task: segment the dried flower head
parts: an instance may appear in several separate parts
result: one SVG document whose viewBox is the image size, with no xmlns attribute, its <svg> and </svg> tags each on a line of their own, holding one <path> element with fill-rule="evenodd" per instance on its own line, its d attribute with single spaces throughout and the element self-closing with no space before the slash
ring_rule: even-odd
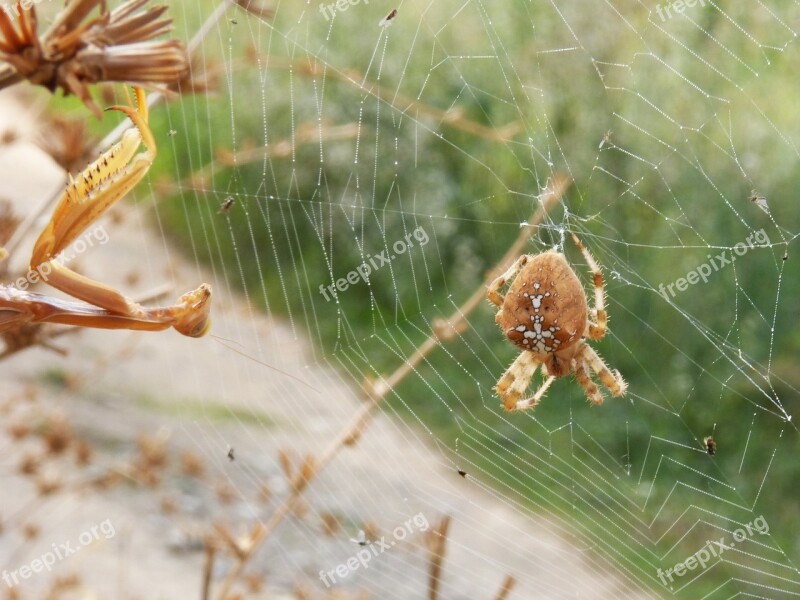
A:
<svg viewBox="0 0 800 600">
<path fill-rule="evenodd" d="M 181 461 L 181 469 L 184 474 L 191 477 L 202 478 L 205 470 L 202 459 L 195 453 L 188 451 L 184 451 L 181 455 L 180 459 Z"/>
<path fill-rule="evenodd" d="M 188 59 L 184 45 L 178 40 L 152 41 L 157 37 L 172 31 L 171 19 L 163 18 L 167 6 L 144 7 L 148 0 L 129 0 L 110 13 L 104 0 L 69 0 L 50 28 L 39 37 L 37 30 L 38 22 L 34 6 L 24 9 L 19 0 L 10 11 L 0 10 L 0 59 L 8 64 L 0 67 L 0 89 L 25 78 L 52 91 L 59 89 L 76 95 L 99 117 L 103 114 L 91 98 L 87 86 L 104 81 L 126 82 L 145 87 L 161 84 L 166 87 L 183 78 L 188 67 Z M 13 10 L 18 16 L 18 25 L 14 25 L 9 14 Z M 100 15 L 89 18 L 98 6 Z"/>
<path fill-rule="evenodd" d="M 73 439 L 73 435 L 71 426 L 67 420 L 61 416 L 52 416 L 46 422 L 42 434 L 46 447 L 47 454 L 55 455 L 63 453 L 70 444 Z"/>
</svg>

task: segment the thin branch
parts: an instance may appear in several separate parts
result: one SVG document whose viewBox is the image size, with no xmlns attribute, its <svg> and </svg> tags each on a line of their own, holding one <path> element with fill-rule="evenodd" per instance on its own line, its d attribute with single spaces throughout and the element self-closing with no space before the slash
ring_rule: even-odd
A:
<svg viewBox="0 0 800 600">
<path fill-rule="evenodd" d="M 207 539 L 205 546 L 205 559 L 203 569 L 201 600 L 209 600 L 210 596 L 211 584 L 216 548 L 213 542 Z"/>
<path fill-rule="evenodd" d="M 512 121 L 500 127 L 487 126 L 465 117 L 463 109 L 457 108 L 443 110 L 411 97 L 405 96 L 393 89 L 385 88 L 374 82 L 367 80 L 365 75 L 353 69 L 337 70 L 328 66 L 324 70 L 325 76 L 356 86 L 404 113 L 413 112 L 433 119 L 442 124 L 488 140 L 502 142 L 509 141 L 524 129 L 523 123 L 519 120 Z M 323 66 L 303 61 L 295 61 L 276 56 L 259 54 L 253 50 L 254 55 L 259 56 L 267 68 L 278 68 L 290 70 L 310 77 L 322 74 Z M 249 56 L 246 64 L 251 65 L 253 56 Z"/>
<path fill-rule="evenodd" d="M 516 579 L 512 576 L 508 575 L 504 581 L 503 585 L 494 600 L 507 600 L 509 594 L 511 590 L 516 583 Z"/>
<path fill-rule="evenodd" d="M 430 564 L 428 600 L 438 600 L 439 596 L 439 589 L 442 578 L 442 567 L 444 560 L 448 531 L 451 520 L 451 516 L 447 515 L 442 519 L 441 523 L 430 531 L 428 539 L 429 545 L 429 558 Z"/>
</svg>

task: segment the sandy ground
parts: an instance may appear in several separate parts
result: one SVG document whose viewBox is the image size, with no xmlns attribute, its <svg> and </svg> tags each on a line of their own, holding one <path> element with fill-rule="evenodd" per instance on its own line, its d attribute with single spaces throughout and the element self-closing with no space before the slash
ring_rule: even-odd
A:
<svg viewBox="0 0 800 600">
<path fill-rule="evenodd" d="M 12 443 L 4 427 L 0 439 L 3 450 L 0 516 L 7 527 L 0 540 L 0 566 L 14 571 L 67 540 L 78 546 L 95 525 L 91 543 L 53 565 L 51 573 L 34 574 L 20 583 L 20 590 L 42 590 L 57 577 L 79 572 L 84 584 L 75 598 L 199 599 L 203 558 L 198 535 L 215 522 L 227 524 L 235 534 L 256 519 L 266 519 L 287 490 L 278 459 L 279 449 L 316 453 L 336 435 L 363 401 L 333 368 L 313 362 L 313 349 L 286 324 L 254 311 L 223 282 L 169 246 L 169 232 L 160 230 L 150 201 L 122 206 L 122 222 L 100 221 L 109 235 L 108 243 L 88 250 L 75 261 L 83 271 L 135 297 L 165 283 L 171 288 L 165 303 L 204 281 L 214 285 L 213 333 L 233 341 L 224 343 L 309 383 L 310 387 L 234 352 L 213 337 L 190 339 L 173 332 L 141 333 L 85 330 L 57 341 L 69 351 L 66 357 L 39 348 L 29 349 L 0 364 L 0 390 L 4 403 L 33 387 L 39 400 L 23 414 L 32 419 L 42 412 L 62 413 L 96 449 L 93 467 L 80 471 L 70 459 L 53 463 L 67 489 L 49 499 L 39 500 L 29 479 L 19 474 L 18 465 L 30 441 Z M 361 549 L 349 540 L 366 521 L 397 544 L 344 576 L 335 588 L 376 598 L 425 598 L 428 565 L 420 531 L 447 513 L 452 516 L 441 598 L 494 598 L 507 573 L 519 580 L 510 598 L 600 598 L 645 597 L 629 590 L 618 572 L 609 573 L 601 560 L 567 542 L 556 525 L 514 509 L 470 477 L 463 480 L 420 433 L 380 415 L 356 448 L 344 450 L 307 492 L 308 510 L 286 520 L 258 555 L 249 572 L 265 577 L 265 592 L 248 591 L 245 597 L 293 598 L 295 585 L 307 586 L 313 598 L 329 596 L 317 573 L 334 570 Z M 0 132 L 10 128 L 22 133 L 20 142 L 0 148 L 0 198 L 10 199 L 21 216 L 62 185 L 61 172 L 29 140 L 31 116 L 7 93 L 0 96 Z M 203 462 L 204 477 L 189 477 L 174 465 L 158 489 L 126 483 L 103 492 L 88 491 L 80 482 L 136 455 L 136 439 L 143 433 L 168 440 L 170 466 L 188 451 Z M 320 514 L 336 514 L 343 527 L 331 537 L 321 534 Z M 15 266 L 24 267 L 33 241 L 28 239 L 13 258 Z M 39 536 L 25 543 L 19 531 L 24 524 L 38 525 Z M 60 374 L 70 374 L 69 386 L 48 384 Z M 257 501 L 258 489 L 268 485 L 272 499 Z M 213 575 L 224 575 L 231 561 L 220 560 Z M 404 541 L 395 540 L 393 530 L 407 523 Z M 235 449 L 235 461 L 226 458 L 229 445 Z M 177 510 L 171 515 L 163 509 L 165 502 Z M 3 423 L 19 418 L 6 412 Z M 136 191 L 145 195 L 147 183 Z"/>
</svg>

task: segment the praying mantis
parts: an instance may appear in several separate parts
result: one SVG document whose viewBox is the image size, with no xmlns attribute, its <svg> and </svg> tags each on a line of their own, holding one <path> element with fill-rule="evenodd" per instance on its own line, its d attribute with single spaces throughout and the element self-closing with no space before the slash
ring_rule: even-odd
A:
<svg viewBox="0 0 800 600">
<path fill-rule="evenodd" d="M 133 301 L 112 287 L 77 273 L 59 262 L 58 255 L 113 205 L 133 189 L 146 175 L 157 154 L 156 142 L 148 123 L 149 116 L 144 89 L 134 86 L 135 105 L 128 95 L 128 106 L 113 106 L 108 109 L 124 113 L 134 125 L 125 131 L 119 141 L 74 178 L 70 175 L 66 190 L 59 200 L 48 223 L 42 231 L 34 245 L 30 261 L 29 280 L 42 280 L 81 302 L 76 302 L 22 290 L 12 285 L 0 285 L 0 333 L 7 337 L 30 324 L 51 323 L 93 328 L 156 331 L 173 328 L 185 336 L 200 337 L 210 328 L 211 286 L 204 283 L 194 290 L 183 294 L 173 305 L 158 307 L 145 307 Z M 7 253 L 0 248 L 0 261 Z M 143 143 L 145 150 L 136 154 Z"/>
</svg>

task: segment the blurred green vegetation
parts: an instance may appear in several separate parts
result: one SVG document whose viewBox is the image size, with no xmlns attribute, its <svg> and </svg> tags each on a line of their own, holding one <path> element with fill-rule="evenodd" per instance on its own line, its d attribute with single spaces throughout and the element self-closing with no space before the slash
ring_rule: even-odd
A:
<svg viewBox="0 0 800 600">
<path fill-rule="evenodd" d="M 797 231 L 797 92 L 793 76 L 798 52 L 768 17 L 754 20 L 745 5 L 728 9 L 732 22 L 744 22 L 759 48 L 710 6 L 694 8 L 697 27 L 682 19 L 655 28 L 639 3 L 623 2 L 617 9 L 628 24 L 606 6 L 587 11 L 574 1 L 561 4 L 561 15 L 544 3 L 489 3 L 453 15 L 447 3 L 410 2 L 381 39 L 376 25 L 386 7 L 359 4 L 330 23 L 305 5 L 283 6 L 269 27 L 240 15 L 204 44 L 206 66 L 224 74 L 217 95 L 186 97 L 151 114 L 161 151 L 151 179 L 169 178 L 170 197 L 158 203 L 159 216 L 190 254 L 208 263 L 265 310 L 291 319 L 312 337 L 317 357 L 348 373 L 354 382 L 393 371 L 429 333 L 432 319 L 447 316 L 476 289 L 537 206 L 536 195 L 555 172 L 574 179 L 566 198 L 527 245 L 531 253 L 561 242 L 564 229 L 577 231 L 606 272 L 611 331 L 597 351 L 629 381 L 630 395 L 591 409 L 575 381 L 557 381 L 534 413 L 503 414 L 491 387 L 516 354 L 497 329 L 488 303 L 469 317 L 470 330 L 436 351 L 389 396 L 385 409 L 429 429 L 453 451 L 453 463 L 560 524 L 654 590 L 661 589 L 655 574 L 690 556 L 722 527 L 764 516 L 772 528 L 768 543 L 796 559 L 799 498 L 789 492 L 798 472 L 789 453 L 797 441 L 795 429 L 779 417 L 796 409 L 799 283 L 793 255 L 784 263 L 781 231 Z M 775 247 L 755 249 L 668 302 L 656 291 L 763 228 Z M 421 226 L 430 238 L 329 302 L 318 292 Z M 675 594 L 686 598 L 731 596 L 740 567 L 723 561 Z M 248 148 L 276 148 L 288 141 L 291 153 L 225 166 L 214 157 Z M 488 139 L 459 127 L 463 122 L 497 129 L 516 122 L 522 129 L 509 140 Z M 302 141 L 300 131 L 325 132 L 348 123 L 358 127 L 359 138 Z M 759 556 L 781 561 L 780 554 L 765 550 L 755 558 L 737 554 L 735 563 L 768 570 Z M 768 196 L 774 222 L 747 199 L 753 187 Z M 175 14 L 189 33 L 207 13 Z M 578 252 L 568 243 L 562 247 L 581 274 L 587 270 Z M 713 432 L 719 449 L 713 458 L 702 451 L 702 439 Z M 227 195 L 237 199 L 229 214 L 216 214 Z M 614 132 L 601 150 L 597 146 L 608 129 Z"/>
</svg>

